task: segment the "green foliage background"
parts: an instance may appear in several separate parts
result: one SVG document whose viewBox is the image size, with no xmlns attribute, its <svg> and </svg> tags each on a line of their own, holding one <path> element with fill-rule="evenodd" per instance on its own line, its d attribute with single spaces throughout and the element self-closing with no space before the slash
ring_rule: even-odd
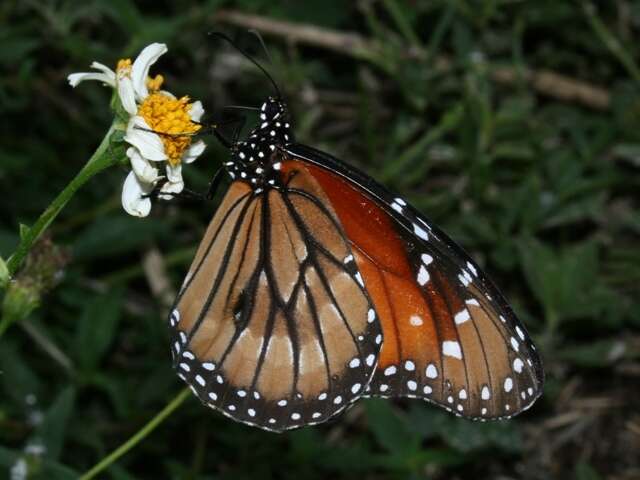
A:
<svg viewBox="0 0 640 480">
<path fill-rule="evenodd" d="M 167 42 L 170 50 L 153 71 L 166 73 L 168 90 L 202 100 L 214 119 L 226 104 L 256 105 L 272 91 L 264 77 L 231 49 L 206 37 L 207 30 L 223 30 L 264 60 L 256 40 L 218 15 L 225 8 L 297 24 L 304 23 L 338 32 L 354 32 L 371 41 L 372 49 L 360 52 L 297 43 L 285 34 L 264 36 L 274 62 L 269 66 L 290 103 L 299 139 L 353 163 L 410 200 L 466 248 L 497 281 L 540 346 L 548 377 L 544 395 L 530 411 L 509 422 L 480 424 L 457 419 L 418 401 L 363 401 L 332 424 L 276 435 L 236 424 L 189 398 L 167 421 L 107 471 L 103 478 L 237 479 L 242 478 L 618 478 L 640 478 L 640 422 L 640 287 L 640 68 L 640 2 L 474 1 L 282 1 L 250 0 L 198 2 L 6 0 L 0 4 L 0 188 L 0 255 L 6 259 L 19 241 L 18 223 L 31 224 L 88 159 L 110 124 L 109 90 L 88 82 L 73 90 L 65 83 L 68 73 L 85 70 L 93 59 L 111 65 L 153 41 Z M 40 306 L 0 338 L 0 469 L 15 478 L 74 479 L 135 433 L 183 388 L 170 368 L 163 295 L 153 295 L 141 259 L 159 251 L 175 292 L 216 204 L 180 201 L 156 205 L 148 219 L 129 218 L 120 208 L 120 191 L 126 170 L 109 169 L 95 178 L 76 195 L 53 226 L 42 254 L 65 266 L 45 279 L 49 291 L 35 300 Z M 212 139 L 206 153 L 185 175 L 190 188 L 201 191 L 228 154 Z M 549 70 L 600 88 L 605 96 L 558 97 L 559 80 L 546 84 L 530 74 Z"/>
</svg>

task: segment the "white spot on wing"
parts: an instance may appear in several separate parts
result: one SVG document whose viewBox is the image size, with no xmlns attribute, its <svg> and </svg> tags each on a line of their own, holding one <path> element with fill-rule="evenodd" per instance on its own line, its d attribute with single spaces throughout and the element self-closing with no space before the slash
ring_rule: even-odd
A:
<svg viewBox="0 0 640 480">
<path fill-rule="evenodd" d="M 516 373 L 521 373 L 523 368 L 524 364 L 520 358 L 516 358 L 513 363 L 513 368 Z"/>
<path fill-rule="evenodd" d="M 430 277 L 428 272 L 424 265 L 421 265 L 418 273 L 417 280 L 420 285 L 423 286 L 428 282 Z"/>
<path fill-rule="evenodd" d="M 423 319 L 418 315 L 412 315 L 409 320 L 410 324 L 413 326 L 421 326 L 423 323 Z"/>
<path fill-rule="evenodd" d="M 433 364 L 429 364 L 426 369 L 425 374 L 427 378 L 435 379 L 438 375 L 437 367 Z"/>
<path fill-rule="evenodd" d="M 414 229 L 414 233 L 420 238 L 424 240 L 428 240 L 428 236 L 427 232 L 418 225 L 414 223 L 413 225 Z"/>
<path fill-rule="evenodd" d="M 454 315 L 454 320 L 457 325 L 461 324 L 469 320 L 470 316 L 469 312 L 466 308 Z"/>
<path fill-rule="evenodd" d="M 481 396 L 482 400 L 489 400 L 491 397 L 489 388 L 485 385 L 482 389 L 481 392 Z"/>
<path fill-rule="evenodd" d="M 504 389 L 507 393 L 511 391 L 513 387 L 513 381 L 510 376 L 505 379 L 504 385 Z"/>
<path fill-rule="evenodd" d="M 468 260 L 466 264 L 468 268 L 473 274 L 473 275 L 477 277 L 477 271 L 473 264 L 471 264 Z"/>
<path fill-rule="evenodd" d="M 458 359 L 462 359 L 462 354 L 460 344 L 456 341 L 444 341 L 442 344 L 442 350 L 444 355 L 450 356 Z"/>
</svg>

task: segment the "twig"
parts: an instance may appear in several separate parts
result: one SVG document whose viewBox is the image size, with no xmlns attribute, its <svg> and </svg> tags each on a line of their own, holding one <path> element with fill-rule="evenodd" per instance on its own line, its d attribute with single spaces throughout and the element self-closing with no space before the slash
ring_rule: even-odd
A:
<svg viewBox="0 0 640 480">
<path fill-rule="evenodd" d="M 343 33 L 311 25 L 287 22 L 254 15 L 246 14 L 231 10 L 220 10 L 215 14 L 214 19 L 221 22 L 245 28 L 258 30 L 261 34 L 266 34 L 285 37 L 291 42 L 317 46 L 355 57 L 361 58 L 373 50 L 377 51 L 372 42 L 355 33 Z"/>
<path fill-rule="evenodd" d="M 354 32 L 340 32 L 311 25 L 281 21 L 231 10 L 219 10 L 214 17 L 215 21 L 244 28 L 259 30 L 262 34 L 282 37 L 293 43 L 298 43 L 330 50 L 360 59 L 370 60 L 381 56 L 381 50 L 377 43 Z M 525 81 L 538 93 L 563 101 L 576 103 L 597 110 L 607 110 L 611 104 L 610 94 L 606 89 L 545 69 L 540 70 L 505 67 L 497 67 L 492 70 L 491 75 L 496 83 L 510 86 Z M 452 68 L 453 63 L 451 57 L 440 55 L 433 60 L 435 70 L 444 71 Z M 425 52 L 417 48 L 409 48 L 405 53 L 406 58 L 419 59 L 427 58 Z"/>
</svg>

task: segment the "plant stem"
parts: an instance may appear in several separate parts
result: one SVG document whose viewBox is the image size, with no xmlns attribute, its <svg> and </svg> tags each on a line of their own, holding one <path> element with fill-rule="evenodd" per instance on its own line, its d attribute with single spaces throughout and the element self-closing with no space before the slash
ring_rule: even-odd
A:
<svg viewBox="0 0 640 480">
<path fill-rule="evenodd" d="M 93 478 L 120 458 L 135 446 L 155 429 L 160 424 L 175 410 L 180 406 L 189 395 L 191 390 L 184 388 L 171 402 L 140 430 L 128 440 L 83 475 L 79 480 L 88 480 Z"/>
<path fill-rule="evenodd" d="M 95 175 L 101 171 L 117 163 L 117 158 L 109 150 L 112 135 L 119 128 L 114 122 L 96 150 L 86 164 L 52 202 L 31 227 L 21 231 L 21 240 L 15 251 L 7 261 L 7 268 L 10 276 L 15 275 L 33 245 L 56 217 L 79 188 Z"/>
</svg>

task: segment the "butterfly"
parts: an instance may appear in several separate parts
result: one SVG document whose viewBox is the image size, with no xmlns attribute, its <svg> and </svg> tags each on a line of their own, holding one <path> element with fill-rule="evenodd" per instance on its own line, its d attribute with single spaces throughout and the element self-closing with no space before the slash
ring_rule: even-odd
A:
<svg viewBox="0 0 640 480">
<path fill-rule="evenodd" d="M 201 242 L 169 316 L 173 363 L 179 375 L 203 403 L 238 421 L 275 432 L 326 422 L 362 397 L 408 397 L 426 400 L 463 417 L 482 420 L 508 418 L 530 407 L 542 392 L 543 372 L 540 358 L 525 328 L 492 282 L 460 247 L 403 198 L 388 191 L 368 175 L 326 153 L 296 142 L 288 109 L 274 81 L 267 73 L 277 92 L 259 107 L 259 121 L 243 141 L 228 142 L 230 157 L 223 167 L 232 181 Z"/>
</svg>

